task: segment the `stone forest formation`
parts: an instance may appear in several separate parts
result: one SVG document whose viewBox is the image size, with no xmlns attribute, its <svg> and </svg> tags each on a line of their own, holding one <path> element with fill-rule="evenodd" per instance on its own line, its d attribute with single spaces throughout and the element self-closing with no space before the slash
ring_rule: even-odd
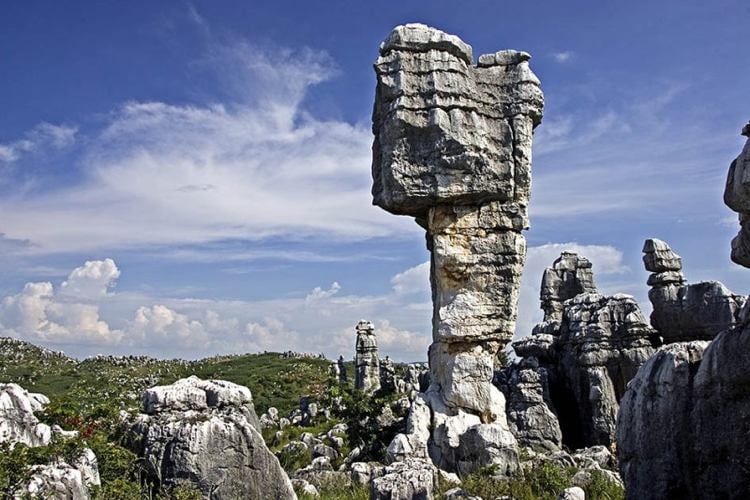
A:
<svg viewBox="0 0 750 500">
<path fill-rule="evenodd" d="M 130 387 L 135 405 L 97 416 L 118 452 L 139 464 L 128 480 L 152 498 L 199 498 L 216 499 L 369 498 L 377 500 L 515 498 L 741 499 L 750 497 L 750 319 L 746 297 L 715 280 L 688 284 L 681 257 L 664 241 L 651 237 L 643 243 L 643 262 L 652 312 L 648 318 L 631 295 L 602 293 L 595 282 L 596 269 L 585 255 L 564 251 L 542 274 L 539 298 L 544 320 L 514 342 L 519 291 L 524 270 L 532 173 L 532 138 L 543 119 L 544 96 L 527 52 L 507 49 L 474 57 L 472 47 L 457 37 L 418 23 L 398 26 L 382 41 L 374 66 L 376 86 L 372 123 L 372 203 L 393 215 L 411 217 L 424 231 L 430 262 L 432 340 L 425 363 L 401 364 L 379 355 L 376 325 L 365 319 L 352 328 L 353 360 L 343 355 L 334 361 L 288 353 L 269 360 L 306 368 L 303 393 L 289 395 L 295 402 L 282 410 L 277 387 L 266 392 L 212 375 L 239 372 L 240 358 L 164 362 L 147 358 L 96 358 L 82 362 L 11 339 L 0 339 L 0 353 L 10 364 L 32 352 L 44 367 L 63 366 L 80 379 L 91 364 L 119 373 L 118 385 Z M 79 415 L 60 425 L 49 420 L 64 409 L 1 369 L 0 394 L 0 453 L 14 458 L 20 449 L 56 450 L 52 460 L 37 459 L 25 475 L 4 485 L 4 498 L 132 498 L 110 488 L 113 452 L 92 437 L 99 431 Z M 740 231 L 731 243 L 731 261 L 750 268 L 750 139 L 729 168 L 723 202 L 739 215 Z M 497 485 L 492 496 L 479 496 L 477 482 Z M 136 384 L 124 374 L 149 369 Z M 293 375 L 278 371 L 270 378 L 289 381 Z M 563 479 L 544 491 L 553 472 Z M 60 442 L 78 443 L 61 452 Z M 750 123 L 741 132 L 750 138 Z"/>
</svg>

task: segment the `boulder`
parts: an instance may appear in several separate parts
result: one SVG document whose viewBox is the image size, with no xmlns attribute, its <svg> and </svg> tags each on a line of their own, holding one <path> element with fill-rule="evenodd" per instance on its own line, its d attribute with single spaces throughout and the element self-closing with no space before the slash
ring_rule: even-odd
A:
<svg viewBox="0 0 750 500">
<path fill-rule="evenodd" d="M 76 431 L 65 431 L 57 426 L 52 426 L 39 422 L 34 412 L 41 411 L 49 403 L 49 399 L 41 394 L 29 392 L 17 384 L 0 384 L 0 442 L 8 442 L 12 447 L 20 444 L 30 447 L 48 446 L 54 438 L 65 439 L 77 436 Z M 14 494 L 14 498 L 86 499 L 90 498 L 89 488 L 100 484 L 97 459 L 92 450 L 84 448 L 78 457 L 69 463 L 60 457 L 48 464 L 33 466 L 29 480 L 19 487 Z"/>
<path fill-rule="evenodd" d="M 136 418 L 129 432 L 129 444 L 144 460 L 146 471 L 158 485 L 169 487 L 188 481 L 202 491 L 206 499 L 259 498 L 290 499 L 296 497 L 291 483 L 275 456 L 268 450 L 260 433 L 261 428 L 253 406 L 251 392 L 245 387 L 219 380 L 203 380 L 192 376 L 167 386 L 154 387 L 145 391 L 143 398 L 143 413 Z"/>
<path fill-rule="evenodd" d="M 381 476 L 372 480 L 370 484 L 370 500 L 432 500 L 433 492 L 438 484 L 438 476 L 436 467 L 429 462 L 424 460 L 409 459 L 402 462 L 397 462 L 385 467 Z"/>
<path fill-rule="evenodd" d="M 49 399 L 42 394 L 31 393 L 16 384 L 10 383 L 8 384 L 0 384 L 0 442 L 20 443 L 30 447 L 43 446 L 49 444 L 52 438 L 52 428 L 48 425 L 40 422 L 33 413 L 42 410 L 45 405 L 49 403 Z"/>
</svg>

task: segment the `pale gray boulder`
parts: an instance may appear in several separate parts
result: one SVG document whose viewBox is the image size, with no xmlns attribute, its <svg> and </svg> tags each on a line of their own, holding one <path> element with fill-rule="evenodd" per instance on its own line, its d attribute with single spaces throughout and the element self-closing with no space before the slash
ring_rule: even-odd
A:
<svg viewBox="0 0 750 500">
<path fill-rule="evenodd" d="M 738 324 L 740 311 L 744 305 L 746 298 L 733 293 L 719 281 L 708 281 L 687 285 L 682 272 L 681 258 L 662 240 L 654 239 L 646 239 L 643 250 L 644 254 L 643 259 L 646 269 L 652 272 L 647 283 L 652 287 L 648 294 L 653 308 L 650 320 L 653 327 L 658 330 L 665 343 L 695 340 L 710 340 L 718 333 Z"/>
<path fill-rule="evenodd" d="M 577 486 L 573 486 L 562 491 L 558 497 L 558 500 L 585 500 L 586 496 L 584 490 Z"/>
<path fill-rule="evenodd" d="M 50 426 L 40 422 L 34 413 L 43 410 L 50 400 L 42 394 L 29 392 L 17 384 L 0 384 L 0 442 L 8 442 L 11 446 L 22 445 L 30 447 L 48 446 L 55 439 L 64 439 L 77 436 L 76 431 L 64 431 L 56 426 Z M 85 499 L 90 498 L 89 488 L 100 484 L 97 459 L 92 450 L 85 448 L 70 464 L 60 458 L 48 464 L 34 466 L 31 471 L 31 478 L 14 493 L 14 498 Z"/>
<path fill-rule="evenodd" d="M 52 438 L 52 430 L 49 425 L 39 422 L 34 412 L 40 411 L 49 403 L 49 399 L 42 394 L 29 392 L 17 384 L 0 384 L 0 442 L 20 443 L 30 447 L 43 446 L 49 444 Z"/>
<path fill-rule="evenodd" d="M 143 457 L 148 473 L 157 484 L 167 487 L 188 483 L 198 488 L 206 499 L 262 498 L 277 499 L 292 499 L 296 497 L 290 481 L 276 458 L 267 448 L 260 433 L 261 428 L 253 406 L 251 392 L 245 387 L 219 380 L 203 380 L 193 376 L 166 386 L 154 387 L 145 391 L 143 398 L 144 413 L 137 416 L 129 432 L 129 443 L 136 453 Z"/>
<path fill-rule="evenodd" d="M 13 496 L 17 499 L 40 498 L 51 500 L 86 500 L 91 498 L 90 488 L 101 484 L 99 475 L 97 459 L 92 450 L 84 449 L 80 456 L 70 464 L 62 460 L 57 461 L 50 464 L 34 466 L 31 471 L 31 476 L 27 483 Z"/>
<path fill-rule="evenodd" d="M 427 460 L 408 459 L 387 466 L 380 472 L 380 476 L 373 479 L 370 484 L 370 500 L 432 500 L 434 491 L 438 485 L 438 475 L 437 468 Z"/>
<path fill-rule="evenodd" d="M 454 36 L 420 24 L 397 26 L 380 47 L 380 55 L 375 64 L 377 82 L 373 121 L 373 203 L 392 213 L 413 216 L 427 232 L 427 246 L 431 253 L 431 283 L 433 294 L 433 343 L 429 350 L 430 372 L 429 404 L 434 432 L 430 450 L 433 460 L 446 470 L 475 469 L 517 454 L 517 446 L 507 429 L 504 395 L 492 385 L 496 354 L 512 337 L 515 325 L 517 301 L 526 248 L 522 231 L 528 226 L 527 209 L 530 188 L 532 131 L 541 122 L 543 98 L 538 79 L 528 67 L 529 54 L 509 50 L 482 56 L 475 66 L 470 46 Z M 469 432 L 464 444 L 487 444 L 490 454 L 461 447 L 463 433 Z"/>
</svg>

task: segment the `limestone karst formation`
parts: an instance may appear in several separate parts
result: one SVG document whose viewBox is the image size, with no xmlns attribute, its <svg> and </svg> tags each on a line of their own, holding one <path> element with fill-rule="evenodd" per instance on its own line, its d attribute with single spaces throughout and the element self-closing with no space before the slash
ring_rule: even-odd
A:
<svg viewBox="0 0 750 500">
<path fill-rule="evenodd" d="M 205 497 L 214 500 L 244 498 L 296 499 L 292 484 L 276 458 L 267 448 L 261 434 L 261 427 L 255 412 L 250 391 L 245 387 L 222 380 L 204 380 L 191 376 L 166 386 L 157 386 L 146 390 L 143 396 L 143 413 L 135 417 L 129 432 L 129 444 L 143 459 L 146 474 L 158 485 L 169 488 L 186 482 L 199 488 Z"/>
<path fill-rule="evenodd" d="M 651 325 L 657 329 L 666 343 L 676 342 L 684 340 L 711 340 L 718 333 L 738 324 L 740 312 L 745 302 L 745 297 L 733 293 L 719 281 L 708 281 L 687 285 L 682 270 L 682 262 L 680 256 L 674 253 L 664 241 L 657 239 L 646 239 L 643 250 L 644 254 L 643 259 L 646 269 L 652 273 L 647 280 L 650 287 L 649 298 L 653 306 L 651 317 Z"/>
<path fill-rule="evenodd" d="M 540 296 L 544 320 L 533 329 L 532 335 L 511 344 L 521 361 L 505 369 L 499 376 L 499 383 L 508 396 L 508 416 L 521 444 L 541 451 L 559 449 L 563 442 L 574 448 L 597 445 L 611 446 L 614 442 L 616 421 L 620 400 L 630 379 L 654 351 L 656 332 L 647 323 L 636 301 L 628 295 L 620 294 L 605 296 L 597 293 L 590 261 L 572 252 L 565 252 L 543 273 Z"/>
<path fill-rule="evenodd" d="M 362 391 L 371 392 L 377 391 L 380 387 L 381 382 L 380 369 L 380 364 L 377 341 L 374 325 L 370 321 L 362 320 L 356 326 L 355 380 L 355 389 Z"/>
<path fill-rule="evenodd" d="M 665 345 L 638 371 L 622 400 L 617 429 L 617 438 L 620 467 L 628 498 L 643 500 L 670 498 L 693 499 L 723 499 L 746 498 L 750 488 L 750 462 L 747 452 L 750 447 L 750 331 L 750 318 L 746 305 L 739 314 L 738 323 L 717 334 L 710 343 L 680 336 L 684 341 Z M 750 139 L 730 168 L 724 196 L 726 204 L 740 214 L 740 232 L 732 242 L 731 260 L 750 268 L 746 224 L 750 206 L 750 178 L 746 174 L 750 161 Z M 672 254 L 667 254 L 672 263 L 671 267 L 678 267 Z M 710 295 L 704 298 L 708 304 L 714 304 L 714 299 Z M 750 136 L 750 124 L 743 129 L 743 134 Z M 693 330 L 693 334 L 701 336 L 704 332 Z M 663 246 L 659 251 L 667 253 Z"/>
<path fill-rule="evenodd" d="M 423 25 L 411 24 L 396 27 L 381 45 L 375 68 L 377 83 L 373 119 L 373 203 L 394 214 L 412 216 L 426 231 L 428 248 L 431 254 L 431 282 L 433 301 L 433 342 L 429 350 L 431 384 L 426 396 L 432 413 L 431 457 L 441 468 L 465 471 L 493 463 L 509 469 L 515 468 L 516 443 L 506 426 L 503 394 L 491 384 L 497 351 L 511 339 L 515 326 L 517 301 L 526 248 L 522 231 L 528 226 L 527 209 L 530 188 L 532 131 L 542 119 L 543 96 L 539 81 L 528 66 L 528 53 L 508 49 L 479 57 L 475 65 L 471 47 L 457 37 Z"/>
<path fill-rule="evenodd" d="M 97 458 L 91 449 L 85 448 L 71 460 L 60 459 L 48 464 L 33 466 L 27 479 L 21 484 L 17 485 L 14 491 L 5 491 L 14 498 L 70 498 L 78 500 L 86 500 L 90 498 L 90 487 L 100 485 L 100 479 Z M 31 393 L 15 383 L 0 384 L 0 443 L 9 443 L 11 447 L 19 445 L 31 447 L 48 446 L 56 437 L 69 438 L 77 436 L 76 431 L 64 431 L 56 426 L 50 426 L 40 421 L 34 413 L 43 410 L 50 400 L 42 394 Z"/>
</svg>

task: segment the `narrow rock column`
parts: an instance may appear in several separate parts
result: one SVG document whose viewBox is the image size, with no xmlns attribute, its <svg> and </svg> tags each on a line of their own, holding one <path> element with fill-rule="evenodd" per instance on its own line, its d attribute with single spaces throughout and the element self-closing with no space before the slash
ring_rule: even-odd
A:
<svg viewBox="0 0 750 500">
<path fill-rule="evenodd" d="M 543 99 L 538 80 L 528 67 L 529 53 L 510 50 L 480 56 L 475 66 L 471 47 L 455 36 L 420 24 L 397 26 L 380 46 L 380 55 L 375 64 L 377 83 L 373 120 L 373 203 L 392 213 L 413 216 L 427 232 L 427 246 L 431 253 L 431 283 L 433 299 L 433 342 L 429 351 L 431 382 L 426 398 L 432 411 L 431 457 L 442 468 L 467 472 L 491 463 L 513 468 L 516 445 L 506 426 L 503 395 L 492 383 L 496 354 L 512 337 L 515 328 L 517 300 L 526 251 L 522 230 L 526 228 L 530 183 L 532 129 L 541 122 Z M 425 449 L 422 442 L 410 444 L 414 449 Z"/>
<path fill-rule="evenodd" d="M 343 355 L 340 355 L 336 363 L 338 368 L 339 383 L 345 385 L 348 383 L 348 378 L 347 371 L 344 360 Z"/>
<path fill-rule="evenodd" d="M 380 370 L 377 340 L 374 331 L 374 326 L 370 321 L 361 320 L 356 327 L 356 346 L 355 369 L 355 389 L 362 391 L 369 392 L 377 391 L 380 387 Z"/>
</svg>

